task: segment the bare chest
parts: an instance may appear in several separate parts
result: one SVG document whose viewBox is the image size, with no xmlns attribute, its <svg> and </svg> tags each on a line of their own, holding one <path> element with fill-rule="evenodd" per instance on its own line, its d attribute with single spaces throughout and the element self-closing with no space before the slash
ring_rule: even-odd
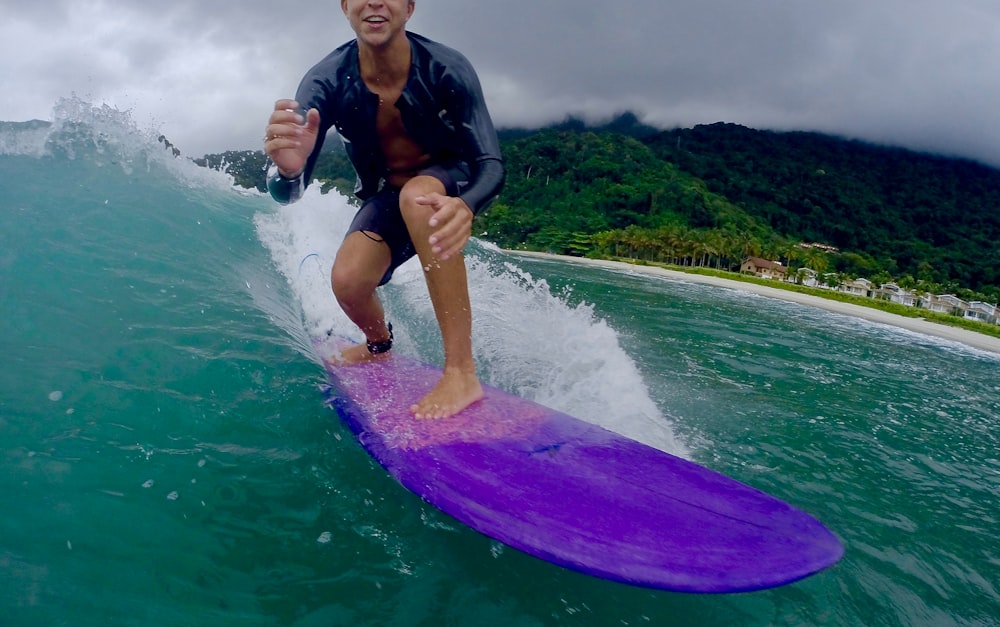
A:
<svg viewBox="0 0 1000 627">
<path fill-rule="evenodd" d="M 369 85 L 369 89 L 379 97 L 379 104 L 376 117 L 376 130 L 383 155 L 390 175 L 394 173 L 409 173 L 418 169 L 429 161 L 429 157 L 412 138 L 407 132 L 403 123 L 400 111 L 395 105 L 402 93 L 402 88 L 388 88 L 377 85 Z"/>
</svg>

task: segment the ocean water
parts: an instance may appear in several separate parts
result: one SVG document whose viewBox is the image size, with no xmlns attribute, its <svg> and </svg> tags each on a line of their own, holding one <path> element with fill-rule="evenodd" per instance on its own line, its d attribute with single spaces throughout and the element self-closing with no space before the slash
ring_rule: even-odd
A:
<svg viewBox="0 0 1000 627">
<path fill-rule="evenodd" d="M 309 335 L 330 329 L 357 337 L 329 293 L 326 276 L 352 211 L 346 199 L 313 191 L 291 208 L 234 188 L 227 177 L 173 157 L 124 113 L 71 98 L 56 104 L 52 129 L 0 128 L 0 573 L 0 625 L 910 625 L 1000 625 L 1000 356 L 898 329 L 737 291 L 506 253 L 478 240 L 469 249 L 477 360 L 486 381 L 711 467 L 784 499 L 822 519 L 845 543 L 845 559 L 828 570 L 789 586 L 748 594 L 704 596 L 646 590 L 592 578 L 539 561 L 477 534 L 409 494 L 370 459 L 323 401 L 323 369 L 309 348 Z M 410 264 L 383 292 L 402 352 L 439 364 L 437 331 L 419 268 Z"/>
</svg>

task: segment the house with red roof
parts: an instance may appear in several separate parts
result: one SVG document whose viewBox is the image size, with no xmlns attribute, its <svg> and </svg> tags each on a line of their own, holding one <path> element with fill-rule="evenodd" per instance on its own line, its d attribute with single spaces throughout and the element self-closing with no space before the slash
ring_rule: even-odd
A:
<svg viewBox="0 0 1000 627">
<path fill-rule="evenodd" d="M 756 257 L 748 257 L 741 265 L 741 273 L 746 274 L 751 274 L 762 278 L 779 280 L 783 281 L 787 279 L 788 268 L 779 262 L 767 260 Z"/>
</svg>

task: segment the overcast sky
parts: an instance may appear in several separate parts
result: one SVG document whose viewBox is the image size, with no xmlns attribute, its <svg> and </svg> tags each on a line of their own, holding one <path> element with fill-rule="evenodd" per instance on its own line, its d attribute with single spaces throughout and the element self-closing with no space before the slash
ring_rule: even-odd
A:
<svg viewBox="0 0 1000 627">
<path fill-rule="evenodd" d="M 477 68 L 497 126 L 537 126 L 576 115 L 596 122 L 628 109 L 649 124 L 667 128 L 725 121 L 768 130 L 812 130 L 976 159 L 1000 166 L 1000 0 L 634 0 L 625 3 L 590 0 L 419 0 L 408 28 L 463 51 Z M 260 148 L 265 122 L 275 99 L 293 95 L 302 73 L 352 34 L 336 1 L 310 0 L 289 3 L 273 0 L 0 0 L 0 120 L 49 119 L 56 100 L 72 95 L 131 111 L 140 128 L 156 128 L 190 156 L 229 149 Z"/>
</svg>

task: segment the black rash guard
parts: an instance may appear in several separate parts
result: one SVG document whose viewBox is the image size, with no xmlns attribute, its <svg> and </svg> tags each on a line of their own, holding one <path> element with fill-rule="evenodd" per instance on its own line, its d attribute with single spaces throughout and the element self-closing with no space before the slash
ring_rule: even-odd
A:
<svg viewBox="0 0 1000 627">
<path fill-rule="evenodd" d="M 407 32 L 412 54 L 410 75 L 397 103 L 406 132 L 431 158 L 431 164 L 463 161 L 471 170 L 471 179 L 458 196 L 477 214 L 482 212 L 503 187 L 505 173 L 496 132 L 486 106 L 478 77 L 467 58 L 455 50 L 416 34 Z M 368 89 L 360 75 L 358 43 L 354 40 L 339 47 L 308 72 L 298 88 L 296 99 L 305 109 L 318 108 L 321 119 L 317 143 L 302 174 L 297 179 L 285 179 L 272 168 L 267 186 L 273 198 L 281 203 L 295 202 L 308 184 L 327 132 L 335 126 L 358 176 L 355 194 L 364 201 L 378 191 L 388 170 L 376 130 L 376 117 L 380 98 Z"/>
</svg>

